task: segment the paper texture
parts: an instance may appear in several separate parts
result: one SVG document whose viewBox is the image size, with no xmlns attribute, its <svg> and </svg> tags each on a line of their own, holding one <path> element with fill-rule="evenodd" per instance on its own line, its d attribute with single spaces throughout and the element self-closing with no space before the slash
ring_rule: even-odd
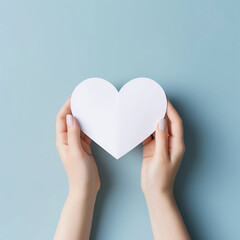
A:
<svg viewBox="0 0 240 240">
<path fill-rule="evenodd" d="M 115 158 L 118 159 L 131 150 L 144 140 L 154 132 L 158 121 L 164 117 L 166 112 L 167 102 L 166 96 L 164 91 L 158 83 L 148 78 L 135 78 L 124 85 L 119 92 L 117 90 L 112 84 L 105 80 L 100 78 L 90 78 L 81 82 L 73 91 L 71 99 L 71 108 L 73 116 L 77 119 L 81 129 L 87 135 Z"/>
</svg>

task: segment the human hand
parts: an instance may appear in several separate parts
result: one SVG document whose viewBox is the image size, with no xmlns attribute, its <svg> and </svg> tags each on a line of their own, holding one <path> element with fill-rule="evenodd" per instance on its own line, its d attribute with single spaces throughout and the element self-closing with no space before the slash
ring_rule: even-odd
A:
<svg viewBox="0 0 240 240">
<path fill-rule="evenodd" d="M 71 115 L 70 102 L 70 98 L 69 98 L 58 113 L 56 121 L 56 145 L 68 177 L 69 187 L 69 193 L 72 194 L 80 193 L 88 196 L 97 193 L 100 187 L 100 181 L 98 172 L 97 167 L 90 148 L 91 139 L 85 134 L 81 138 L 82 132 L 75 118 Z"/>
<path fill-rule="evenodd" d="M 158 122 L 156 130 L 154 134 L 154 139 L 150 136 L 145 140 L 143 142 L 143 158 L 141 179 L 141 183 L 142 189 L 146 197 L 147 196 L 157 194 L 172 195 L 173 191 L 173 186 L 175 178 L 185 150 L 183 135 L 183 129 L 182 120 L 170 102 L 168 101 L 166 117 Z"/>
</svg>

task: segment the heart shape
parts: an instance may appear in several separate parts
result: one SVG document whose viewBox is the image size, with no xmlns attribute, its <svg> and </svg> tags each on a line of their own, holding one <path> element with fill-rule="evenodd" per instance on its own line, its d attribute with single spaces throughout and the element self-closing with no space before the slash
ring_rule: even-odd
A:
<svg viewBox="0 0 240 240">
<path fill-rule="evenodd" d="M 73 116 L 76 118 L 83 132 L 115 158 L 118 159 L 135 147 L 155 131 L 157 122 L 165 116 L 167 104 L 166 94 L 160 85 L 151 79 L 147 78 L 136 78 L 126 83 L 119 92 L 112 84 L 105 80 L 100 78 L 90 78 L 81 82 L 73 91 L 71 99 L 71 108 Z"/>
</svg>

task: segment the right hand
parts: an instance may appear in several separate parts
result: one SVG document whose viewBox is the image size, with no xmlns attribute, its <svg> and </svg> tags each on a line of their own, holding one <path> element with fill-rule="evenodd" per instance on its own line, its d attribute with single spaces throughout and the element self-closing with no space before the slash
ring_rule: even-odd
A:
<svg viewBox="0 0 240 240">
<path fill-rule="evenodd" d="M 160 120 L 157 126 L 156 130 L 154 134 L 154 139 L 150 136 L 145 140 L 143 142 L 143 158 L 141 180 L 141 184 L 143 192 L 147 196 L 158 193 L 166 195 L 173 195 L 173 186 L 175 178 L 185 150 L 183 135 L 183 127 L 182 120 L 170 102 L 168 101 L 167 107 L 167 111 L 165 119 Z"/>
</svg>

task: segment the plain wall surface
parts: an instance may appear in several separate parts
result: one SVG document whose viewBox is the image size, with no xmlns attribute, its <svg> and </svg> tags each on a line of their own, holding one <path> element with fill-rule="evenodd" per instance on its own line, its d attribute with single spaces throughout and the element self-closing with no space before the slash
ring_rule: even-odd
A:
<svg viewBox="0 0 240 240">
<path fill-rule="evenodd" d="M 109 81 L 119 89 L 128 81 L 136 77 L 144 76 L 154 79 L 163 87 L 184 121 L 186 152 L 176 180 L 175 189 L 176 199 L 192 239 L 229 240 L 239 239 L 240 233 L 239 223 L 240 205 L 240 153 L 239 142 L 240 128 L 239 95 L 240 87 L 240 2 L 236 0 L 170 1 L 129 0 L 115 1 L 110 0 L 60 1 L 0 0 L 0 162 L 0 239 L 13 240 L 35 240 L 52 239 L 54 234 L 60 213 L 68 192 L 67 178 L 55 146 L 55 120 L 57 112 L 79 82 L 89 77 L 101 77 Z M 96 203 L 91 238 L 99 240 L 144 240 L 153 238 L 147 209 L 140 185 L 142 151 L 141 144 L 119 160 L 114 159 L 93 142 L 92 148 L 98 166 L 102 184 Z"/>
</svg>

